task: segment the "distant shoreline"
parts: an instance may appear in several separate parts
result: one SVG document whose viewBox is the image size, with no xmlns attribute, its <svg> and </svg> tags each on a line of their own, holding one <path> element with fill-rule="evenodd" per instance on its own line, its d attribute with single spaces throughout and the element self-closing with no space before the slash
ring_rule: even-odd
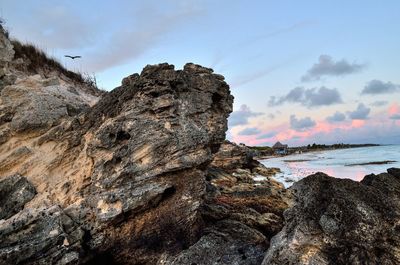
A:
<svg viewBox="0 0 400 265">
<path fill-rule="evenodd" d="M 304 146 L 296 147 L 292 147 L 288 148 L 288 153 L 284 155 L 280 154 L 274 154 L 272 147 L 248 147 L 256 152 L 255 157 L 256 160 L 263 160 L 277 157 L 281 157 L 299 154 L 313 152 L 330 151 L 344 149 L 348 149 L 368 147 L 372 147 L 385 146 L 381 144 L 343 144 L 325 145 L 321 145 L 315 144 L 313 145 Z"/>
</svg>

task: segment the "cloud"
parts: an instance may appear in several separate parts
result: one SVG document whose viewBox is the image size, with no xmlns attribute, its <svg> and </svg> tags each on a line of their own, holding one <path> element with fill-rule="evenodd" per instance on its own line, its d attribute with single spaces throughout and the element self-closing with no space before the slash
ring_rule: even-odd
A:
<svg viewBox="0 0 400 265">
<path fill-rule="evenodd" d="M 394 114 L 389 117 L 389 118 L 395 120 L 400 120 L 400 114 Z"/>
<path fill-rule="evenodd" d="M 305 106 L 310 107 L 326 106 L 341 103 L 343 102 L 341 96 L 339 92 L 336 88 L 330 89 L 325 87 L 306 89 L 302 87 L 297 87 L 288 92 L 288 94 L 282 97 L 278 98 L 274 97 L 270 97 L 268 104 L 270 106 L 276 106 L 284 104 L 285 102 L 298 103 Z"/>
<path fill-rule="evenodd" d="M 257 128 L 253 127 L 249 128 L 246 128 L 238 133 L 238 135 L 244 136 L 255 135 L 261 133 L 262 131 Z"/>
<path fill-rule="evenodd" d="M 102 49 L 89 54 L 92 59 L 88 65 L 89 71 L 101 71 L 116 65 L 124 64 L 138 57 L 155 46 L 160 43 L 165 36 L 174 29 L 188 21 L 192 20 L 194 16 L 201 12 L 200 10 L 189 5 L 182 6 L 178 6 L 167 11 L 155 8 L 154 6 L 148 6 L 140 8 L 135 13 L 135 25 L 127 25 L 114 32 L 109 38 L 107 44 Z"/>
<path fill-rule="evenodd" d="M 28 39 L 42 48 L 58 55 L 64 62 L 73 63 L 63 58 L 63 53 L 73 53 L 82 55 L 79 65 L 80 71 L 89 72 L 100 72 L 113 67 L 130 62 L 161 44 L 169 34 L 178 28 L 183 27 L 203 13 L 202 4 L 192 3 L 177 0 L 171 1 L 165 1 L 161 4 L 154 0 L 139 2 L 125 1 L 116 7 L 113 3 L 97 3 L 99 10 L 107 9 L 108 16 L 88 15 L 91 5 L 87 3 L 80 5 L 74 5 L 66 1 L 41 1 L 40 6 L 33 1 L 25 1 L 20 15 L 16 15 L 15 26 L 11 31 L 12 35 L 22 40 Z M 6 4 L 6 9 L 11 11 L 20 8 L 13 0 Z M 22 19 L 23 15 L 30 21 Z"/>
<path fill-rule="evenodd" d="M 387 101 L 383 101 L 384 100 L 380 101 L 375 101 L 372 103 L 370 104 L 373 106 L 379 107 L 387 105 L 389 102 Z"/>
<path fill-rule="evenodd" d="M 334 61 L 332 57 L 328 55 L 320 55 L 318 63 L 314 64 L 301 79 L 304 82 L 315 80 L 320 80 L 321 77 L 326 76 L 341 76 L 359 72 L 367 66 L 364 64 L 350 63 L 344 59 L 338 61 Z"/>
<path fill-rule="evenodd" d="M 326 120 L 327 121 L 330 123 L 340 122 L 345 120 L 346 119 L 345 114 L 342 113 L 337 111 L 338 112 L 336 112 L 331 116 L 327 117 Z"/>
<path fill-rule="evenodd" d="M 355 120 L 363 120 L 368 119 L 368 115 L 369 115 L 371 109 L 367 107 L 362 103 L 360 103 L 357 107 L 357 109 L 353 111 L 349 112 L 348 113 L 349 118 Z"/>
<path fill-rule="evenodd" d="M 266 116 L 268 116 L 268 118 L 272 120 L 275 119 L 276 115 L 272 113 L 270 113 Z"/>
<path fill-rule="evenodd" d="M 236 111 L 233 111 L 229 117 L 228 121 L 228 125 L 230 128 L 236 126 L 240 125 L 244 125 L 248 124 L 248 122 L 249 118 L 256 117 L 264 114 L 265 113 L 255 112 L 251 111 L 249 107 L 248 106 L 244 104 L 245 105 L 241 105 L 240 109 Z"/>
<path fill-rule="evenodd" d="M 94 34 L 101 32 L 100 28 L 96 27 L 97 21 L 82 17 L 70 7 L 60 4 L 41 3 L 41 5 L 37 5 L 30 9 L 30 14 L 31 18 L 28 23 L 21 24 L 11 31 L 12 35 L 21 40 L 25 40 L 34 41 L 35 45 L 45 49 L 74 49 L 94 43 Z M 12 3 L 9 7 L 12 8 Z"/>
<path fill-rule="evenodd" d="M 274 131 L 270 131 L 272 132 L 265 133 L 260 135 L 256 137 L 257 140 L 271 138 L 273 137 L 278 133 Z"/>
<path fill-rule="evenodd" d="M 400 85 L 394 84 L 390 82 L 384 82 L 380 80 L 370 80 L 372 81 L 368 82 L 362 91 L 361 94 L 369 94 L 373 95 L 380 94 L 388 94 L 398 92 L 400 92 Z"/>
<path fill-rule="evenodd" d="M 301 118 L 302 119 L 297 119 L 295 115 L 291 115 L 290 118 L 290 127 L 295 130 L 298 131 L 303 131 L 310 128 L 314 127 L 316 124 L 316 122 L 309 117 Z"/>
</svg>

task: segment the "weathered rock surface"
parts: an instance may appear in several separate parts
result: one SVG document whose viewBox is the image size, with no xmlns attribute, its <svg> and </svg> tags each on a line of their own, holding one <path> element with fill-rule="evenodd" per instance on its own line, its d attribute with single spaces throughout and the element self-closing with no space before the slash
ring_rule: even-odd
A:
<svg viewBox="0 0 400 265">
<path fill-rule="evenodd" d="M 294 206 L 285 212 L 286 225 L 280 233 L 272 239 L 271 246 L 267 253 L 263 264 L 340 264 L 400 264 L 400 178 L 399 169 L 391 168 L 388 172 L 377 175 L 368 175 L 360 182 L 356 182 L 346 179 L 338 179 L 330 177 L 322 173 L 318 173 L 304 178 L 292 186 L 295 198 Z"/>
<path fill-rule="evenodd" d="M 10 41 L 6 35 L 5 32 L 1 24 L 0 26 L 0 61 L 3 62 L 9 62 L 13 59 L 14 55 L 14 52 L 13 47 Z"/>
<path fill-rule="evenodd" d="M 206 191 L 206 169 L 225 138 L 228 116 L 232 109 L 233 98 L 222 76 L 213 74 L 212 70 L 193 64 L 186 64 L 183 70 L 176 71 L 172 65 L 164 64 L 145 67 L 141 74 L 135 74 L 124 79 L 121 86 L 109 93 L 94 93 L 56 75 L 48 77 L 22 71 L 11 62 L 7 62 L 7 74 L 16 76 L 13 81 L 2 86 L 0 97 L 0 177 L 5 182 L 4 177 L 19 174 L 38 192 L 35 196 L 17 203 L 16 208 L 6 211 L 0 225 L 0 264 L 113 264 L 155 264 L 174 257 L 198 241 L 206 228 L 202 213 Z M 17 185 L 9 193 L 22 192 L 23 188 Z"/>
<path fill-rule="evenodd" d="M 24 205 L 28 202 L 35 196 L 36 192 L 35 188 L 24 177 L 17 175 L 12 176 L 0 179 L 0 219 L 6 219 L 10 217 L 18 212 L 23 209 Z"/>
<path fill-rule="evenodd" d="M 244 145 L 237 145 L 232 143 L 228 141 L 224 141 L 220 148 L 218 154 L 214 158 L 211 165 L 212 167 L 222 169 L 226 171 L 237 170 L 235 169 L 246 168 L 251 169 L 259 165 L 257 161 L 253 159 L 254 155 L 254 152 Z"/>
<path fill-rule="evenodd" d="M 82 245 L 84 237 L 84 231 L 80 229 L 78 225 L 58 206 L 52 206 L 33 209 L 26 209 L 6 220 L 0 221 L 0 255 L 1 259 L 0 264 L 77 264 L 79 261 L 79 254 L 82 250 Z"/>
<path fill-rule="evenodd" d="M 253 154 L 249 148 L 225 141 L 216 155 L 208 170 L 207 181 L 207 188 L 201 212 L 205 225 L 204 233 L 200 240 L 182 252 L 172 260 L 168 260 L 165 264 L 195 264 L 199 265 L 216 264 L 231 264 L 244 265 L 261 264 L 269 244 L 269 239 L 283 228 L 283 211 L 290 205 L 291 195 L 283 186 L 270 178 L 271 174 L 263 165 L 252 159 Z M 257 172 L 267 173 L 262 176 Z"/>
</svg>

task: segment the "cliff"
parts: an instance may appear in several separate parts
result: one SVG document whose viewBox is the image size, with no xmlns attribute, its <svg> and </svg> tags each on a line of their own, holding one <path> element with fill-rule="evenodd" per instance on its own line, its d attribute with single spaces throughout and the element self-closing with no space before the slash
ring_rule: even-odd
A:
<svg viewBox="0 0 400 265">
<path fill-rule="evenodd" d="M 243 260 L 248 258 L 247 264 L 260 263 L 268 246 L 268 239 L 280 229 L 283 211 L 287 206 L 284 188 L 276 182 L 272 187 L 267 181 L 257 184 L 252 179 L 254 167 L 263 170 L 251 157 L 248 152 L 226 142 L 228 149 L 234 147 L 238 159 L 247 163 L 231 163 L 223 151 L 215 156 L 224 140 L 228 116 L 232 109 L 233 98 L 223 77 L 206 68 L 193 64 L 186 64 L 182 70 L 175 70 L 173 65 L 163 64 L 145 67 L 140 74 L 134 74 L 123 79 L 121 86 L 108 93 L 98 91 L 47 58 L 36 58 L 45 55 L 15 42 L 10 42 L 4 34 L 0 34 L 1 75 L 0 100 L 0 189 L 1 193 L 0 252 L 0 264 L 193 264 L 194 260 L 207 258 L 223 265 L 230 258 L 233 264 L 244 264 Z M 237 169 L 237 175 L 230 177 L 218 163 L 225 160 L 231 173 Z M 263 194 L 259 204 L 257 194 Z M 36 68 L 31 65 L 43 62 Z M 214 166 L 209 166 L 214 159 Z"/>
</svg>

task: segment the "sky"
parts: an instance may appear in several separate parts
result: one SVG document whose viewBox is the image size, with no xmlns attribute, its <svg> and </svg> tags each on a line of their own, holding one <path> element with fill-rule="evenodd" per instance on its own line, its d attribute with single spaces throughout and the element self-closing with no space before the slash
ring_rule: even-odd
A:
<svg viewBox="0 0 400 265">
<path fill-rule="evenodd" d="M 213 68 L 215 72 L 224 75 L 235 98 L 234 110 L 229 119 L 227 137 L 234 142 L 252 145 L 271 145 L 279 141 L 295 146 L 317 143 L 363 143 L 400 144 L 400 39 L 400 1 L 394 0 L 378 1 L 366 0 L 340 1 L 290 1 L 186 0 L 143 1 L 13 0 L 0 0 L 0 14 L 12 36 L 22 41 L 34 43 L 59 60 L 68 68 L 96 76 L 99 87 L 109 90 L 119 86 L 122 78 L 140 71 L 145 65 L 168 62 L 180 70 L 186 62 L 191 62 Z M 64 54 L 81 55 L 81 59 L 71 61 Z"/>
</svg>

